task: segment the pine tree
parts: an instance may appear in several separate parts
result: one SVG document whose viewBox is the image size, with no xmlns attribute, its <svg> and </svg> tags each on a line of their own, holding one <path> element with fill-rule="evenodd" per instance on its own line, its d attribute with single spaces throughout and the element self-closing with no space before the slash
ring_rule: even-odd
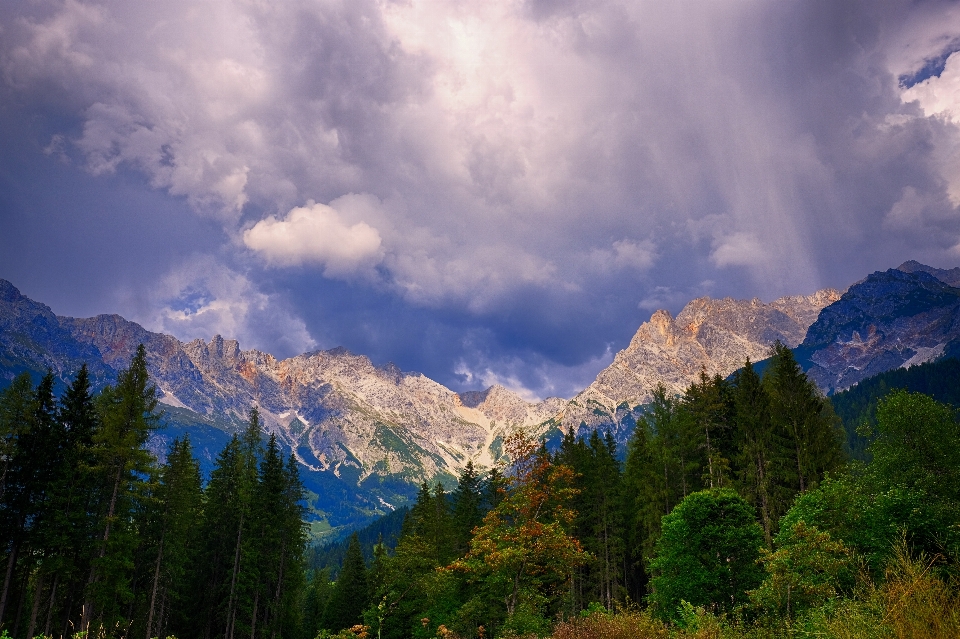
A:
<svg viewBox="0 0 960 639">
<path fill-rule="evenodd" d="M 24 540 L 28 503 L 21 485 L 22 479 L 16 468 L 21 464 L 17 455 L 20 439 L 31 428 L 35 398 L 33 386 L 29 373 L 22 373 L 15 378 L 11 386 L 6 389 L 0 397 L 0 453 L 0 461 L 3 465 L 0 471 L 0 530 L 5 558 L 3 586 L 0 592 L 0 624 L 8 618 L 7 610 L 12 588 L 15 588 L 15 566 Z"/>
<path fill-rule="evenodd" d="M 199 464 L 193 455 L 189 437 L 175 439 L 171 445 L 166 464 L 160 469 L 160 483 L 157 498 L 158 504 L 157 543 L 153 551 L 155 559 L 148 564 L 150 581 L 146 605 L 145 638 L 188 632 L 190 620 L 183 615 L 190 593 L 191 568 L 196 559 L 197 521 L 201 515 L 203 504 Z"/>
<path fill-rule="evenodd" d="M 206 494 L 206 505 L 203 524 L 203 545 L 204 569 L 197 586 L 202 594 L 196 615 L 207 622 L 202 636 L 232 639 L 243 634 L 242 630 L 249 631 L 257 568 L 254 540 L 255 523 L 252 518 L 258 482 L 258 463 L 263 454 L 261 423 L 257 409 L 253 407 L 243 433 L 234 436 L 218 457 Z"/>
<path fill-rule="evenodd" d="M 358 536 L 355 532 L 351 537 L 340 573 L 333 588 L 324 616 L 323 627 L 334 632 L 363 623 L 362 615 L 368 604 L 369 593 L 366 576 L 367 570 L 363 559 Z"/>
<path fill-rule="evenodd" d="M 826 473 L 839 467 L 845 460 L 842 447 L 842 429 L 829 403 L 803 372 L 790 350 L 778 341 L 772 349 L 772 360 L 763 381 L 771 400 L 771 418 L 776 432 L 785 444 L 785 455 L 779 462 L 780 504 L 788 503 L 795 494 L 816 486 Z"/>
<path fill-rule="evenodd" d="M 49 507 L 54 493 L 61 447 L 64 439 L 55 416 L 56 406 L 53 394 L 54 375 L 48 371 L 35 390 L 31 390 L 29 378 L 22 379 L 5 397 L 4 412 L 5 432 L 13 434 L 11 451 L 5 465 L 2 514 L 7 523 L 4 535 L 8 549 L 6 572 L 0 602 L 0 620 L 12 618 L 14 634 L 25 620 L 31 633 L 35 627 L 40 599 L 53 557 L 46 523 L 53 515 Z M 16 610 L 7 606 L 16 601 Z"/>
<path fill-rule="evenodd" d="M 705 369 L 701 369 L 699 381 L 692 383 L 683 396 L 682 407 L 696 430 L 696 436 L 705 468 L 702 473 L 701 482 L 703 486 L 708 488 L 723 487 L 729 478 L 733 430 L 732 425 L 733 409 L 730 385 L 718 375 L 711 379 L 707 375 Z"/>
<path fill-rule="evenodd" d="M 754 506 L 758 509 L 767 547 L 772 550 L 772 541 L 776 523 L 783 513 L 778 509 L 772 493 L 773 487 L 771 474 L 775 471 L 773 464 L 784 446 L 776 435 L 771 417 L 770 398 L 748 358 L 743 368 L 736 373 L 734 379 L 734 395 L 737 453 L 734 460 L 737 468 L 737 477 L 740 493 Z"/>
<path fill-rule="evenodd" d="M 95 446 L 101 425 L 94 398 L 91 393 L 88 371 L 85 363 L 71 384 L 60 398 L 57 419 L 66 436 L 60 459 L 54 501 L 51 506 L 54 516 L 51 546 L 57 562 L 50 568 L 55 572 L 45 618 L 43 636 L 54 635 L 53 623 L 57 623 L 60 634 L 68 634 L 70 618 L 78 618 L 91 562 L 98 548 L 97 535 L 99 523 L 94 515 L 102 488 L 99 481 L 97 452 Z"/>
<path fill-rule="evenodd" d="M 457 487 L 453 494 L 452 523 L 455 552 L 457 556 L 462 556 L 468 551 L 473 529 L 481 523 L 483 514 L 482 507 L 482 498 L 480 477 L 475 469 L 472 461 L 469 461 L 459 475 Z"/>
<path fill-rule="evenodd" d="M 55 501 L 60 461 L 66 441 L 66 433 L 56 416 L 56 401 L 53 393 L 54 377 L 49 370 L 37 387 L 33 418 L 30 430 L 21 437 L 19 443 L 23 447 L 18 455 L 26 463 L 19 468 L 29 486 L 27 490 L 29 497 L 28 516 L 29 520 L 28 543 L 31 554 L 31 562 L 25 568 L 31 573 L 32 588 L 22 590 L 21 597 L 24 604 L 31 604 L 26 636 L 34 637 L 41 599 L 54 573 L 58 558 L 54 546 L 56 542 L 56 526 L 59 516 L 52 507 Z"/>
<path fill-rule="evenodd" d="M 258 483 L 251 514 L 252 533 L 251 546 L 252 565 L 249 574 L 254 575 L 253 598 L 249 611 L 249 636 L 275 636 L 286 622 L 288 626 L 295 616 L 293 606 L 303 585 L 302 567 L 304 540 L 301 502 L 303 495 L 295 460 L 292 455 L 285 467 L 275 436 L 271 435 L 260 466 Z"/>
<path fill-rule="evenodd" d="M 203 619 L 203 628 L 199 635 L 206 639 L 223 636 L 228 620 L 228 605 L 244 491 L 242 484 L 244 480 L 240 438 L 235 434 L 218 455 L 205 492 L 205 506 L 201 525 L 201 555 L 194 588 L 194 607 L 190 614 L 193 619 Z"/>
<path fill-rule="evenodd" d="M 133 597 L 130 587 L 132 556 L 137 544 L 136 532 L 131 526 L 131 517 L 144 487 L 144 478 L 150 475 L 155 460 L 145 446 L 150 434 L 158 425 L 156 388 L 149 380 L 145 348 L 140 344 L 129 368 L 120 372 L 115 386 L 105 388 L 96 402 L 102 425 L 95 442 L 98 459 L 98 471 L 104 499 L 99 515 L 100 529 L 99 547 L 90 571 L 85 602 L 80 627 L 89 631 L 95 618 L 102 627 L 111 627 L 123 620 L 123 610 Z"/>
</svg>

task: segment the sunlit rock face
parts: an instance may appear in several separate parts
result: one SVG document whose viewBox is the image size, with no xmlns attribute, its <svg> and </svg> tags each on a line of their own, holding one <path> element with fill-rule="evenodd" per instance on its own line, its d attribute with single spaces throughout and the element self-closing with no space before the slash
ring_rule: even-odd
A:
<svg viewBox="0 0 960 639">
<path fill-rule="evenodd" d="M 710 378 L 716 374 L 725 377 L 743 365 L 747 358 L 755 362 L 767 357 L 771 347 L 777 340 L 793 348 L 800 343 L 821 309 L 839 299 L 841 293 L 831 288 L 806 296 L 783 297 L 767 304 L 757 299 L 746 300 L 698 298 L 687 304 L 675 319 L 666 310 L 658 310 L 640 327 L 627 348 L 617 353 L 612 364 L 601 372 L 594 383 L 578 395 L 566 406 L 560 420 L 564 428 L 608 424 L 614 427 L 631 407 L 651 401 L 653 389 L 661 384 L 672 394 L 681 393 L 698 378 L 702 369 Z"/>
<path fill-rule="evenodd" d="M 416 482 L 441 476 L 452 478 L 469 461 L 489 467 L 499 455 L 490 446 L 511 429 L 533 426 L 550 416 L 560 399 L 531 404 L 499 385 L 481 392 L 459 394 L 420 374 L 403 372 L 391 364 L 375 367 L 368 358 L 341 348 L 308 353 L 280 361 L 258 350 L 241 350 L 237 342 L 220 337 L 183 343 L 169 336 L 152 333 L 115 315 L 83 319 L 60 318 L 76 340 L 94 345 L 115 368 L 129 361 L 139 342 L 147 347 L 149 369 L 167 406 L 189 409 L 206 417 L 241 424 L 252 406 L 258 407 L 268 430 L 291 449 L 301 463 L 312 470 L 330 472 L 362 484 L 373 475 L 392 476 Z"/>
<path fill-rule="evenodd" d="M 908 261 L 898 269 L 876 272 L 854 285 L 837 301 L 824 309 L 811 327 L 797 352 L 809 375 L 824 392 L 841 391 L 875 374 L 900 367 L 923 363 L 956 351 L 960 332 L 960 289 L 951 286 L 949 282 L 960 283 L 960 269 L 944 270 L 936 269 Z"/>
</svg>

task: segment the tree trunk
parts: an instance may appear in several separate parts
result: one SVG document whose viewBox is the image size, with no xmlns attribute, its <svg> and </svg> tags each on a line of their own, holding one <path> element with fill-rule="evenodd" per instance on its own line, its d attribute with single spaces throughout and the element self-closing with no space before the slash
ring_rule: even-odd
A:
<svg viewBox="0 0 960 639">
<path fill-rule="evenodd" d="M 25 572 L 22 583 L 21 590 L 21 595 L 19 598 L 12 636 L 17 636 L 18 634 L 20 621 L 22 617 L 23 607 L 25 599 L 25 594 L 28 582 L 29 573 Z"/>
<path fill-rule="evenodd" d="M 758 484 L 758 492 L 760 497 L 762 521 L 767 548 L 772 551 L 772 529 L 771 518 L 769 510 L 769 499 L 766 481 L 765 464 L 762 454 L 757 456 Z"/>
<path fill-rule="evenodd" d="M 44 575 L 41 569 L 38 575 L 33 598 L 30 621 L 28 628 L 27 637 L 30 638 L 34 637 L 34 631 L 36 627 L 36 620 L 39 608 L 40 597 L 43 587 Z"/>
<path fill-rule="evenodd" d="M 162 533 L 160 543 L 153 581 L 149 610 L 146 625 L 146 635 L 145 639 L 151 639 L 151 632 L 153 621 L 160 572 L 163 553 L 164 536 Z"/>
<path fill-rule="evenodd" d="M 106 518 L 105 530 L 98 558 L 101 559 L 105 556 L 107 544 L 109 540 L 112 519 L 115 513 L 116 502 L 123 469 L 126 463 L 118 463 L 114 484 Z M 89 632 L 89 626 L 93 613 L 93 605 L 90 599 L 90 592 L 92 584 L 96 582 L 96 563 L 92 562 L 90 573 L 87 585 L 87 593 L 85 602 L 82 611 L 80 628 L 81 632 Z"/>
<path fill-rule="evenodd" d="M 50 601 L 49 602 L 48 609 L 45 621 L 44 631 L 43 633 L 44 637 L 49 637 L 53 611 L 55 606 L 55 599 L 60 577 L 59 572 L 55 576 L 51 589 Z"/>
<path fill-rule="evenodd" d="M 244 515 L 241 511 L 241 516 L 239 521 L 234 564 L 232 576 L 230 593 L 228 602 L 227 621 L 227 628 L 225 634 L 225 639 L 233 639 L 234 603 L 234 597 L 237 577 L 239 569 L 241 550 L 242 529 L 244 519 Z"/>
<path fill-rule="evenodd" d="M 252 615 L 251 620 L 251 630 L 250 639 L 255 639 L 255 633 L 257 617 L 259 598 L 260 593 L 258 588 L 255 594 L 255 598 L 254 598 Z"/>
<path fill-rule="evenodd" d="M 0 596 L 0 624 L 3 621 L 8 598 L 10 584 L 14 567 L 19 549 L 19 541 L 14 543 L 9 556 L 7 568 L 5 576 L 3 590 Z"/>
</svg>

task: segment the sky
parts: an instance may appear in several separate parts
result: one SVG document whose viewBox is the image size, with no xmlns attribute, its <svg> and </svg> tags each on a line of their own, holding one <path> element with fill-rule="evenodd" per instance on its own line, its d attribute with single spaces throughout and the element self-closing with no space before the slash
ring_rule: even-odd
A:
<svg viewBox="0 0 960 639">
<path fill-rule="evenodd" d="M 428 376 L 458 391 L 502 384 L 531 398 L 572 395 L 589 384 L 655 309 L 677 312 L 696 296 L 773 299 L 849 284 L 912 258 L 943 269 L 960 265 L 960 3 L 931 1 L 739 0 L 485 0 L 11 0 L 0 4 L 0 276 L 63 316 L 114 313 L 184 340 L 220 335 L 280 357 L 339 346 Z"/>
</svg>

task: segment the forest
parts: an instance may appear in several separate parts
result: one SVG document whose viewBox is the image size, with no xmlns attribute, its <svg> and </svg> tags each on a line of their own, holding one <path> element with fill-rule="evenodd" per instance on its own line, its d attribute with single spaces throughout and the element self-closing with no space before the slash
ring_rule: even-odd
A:
<svg viewBox="0 0 960 639">
<path fill-rule="evenodd" d="M 116 384 L 93 396 L 85 367 L 58 400 L 54 396 L 54 377 L 50 372 L 35 386 L 24 372 L 0 395 L 0 539 L 3 579 L 0 595 L 0 637 L 198 637 L 245 638 L 299 636 L 301 595 L 304 589 L 303 491 L 294 458 L 284 460 L 273 436 L 265 444 L 258 413 L 252 408 L 248 425 L 221 452 L 205 486 L 188 438 L 174 440 L 162 465 L 146 448 L 150 433 L 160 425 L 156 391 L 148 376 L 145 349 L 140 346 L 128 369 L 121 371 Z"/>
<path fill-rule="evenodd" d="M 203 482 L 188 439 L 175 440 L 161 465 L 144 447 L 159 417 L 142 347 L 114 386 L 92 397 L 84 370 L 58 400 L 49 374 L 35 387 L 22 375 L 0 396 L 1 522 L 4 579 L 0 605 L 0 631 L 13 639 L 85 635 L 120 637 L 351 639 L 542 637 L 960 637 L 960 435 L 955 407 L 887 380 L 836 400 L 860 424 L 855 439 L 847 433 L 831 402 L 808 380 L 788 348 L 777 344 L 761 377 L 749 362 L 728 379 L 702 376 L 679 397 L 658 389 L 621 455 L 610 433 L 566 434 L 555 451 L 520 431 L 505 440 L 506 462 L 483 472 L 468 462 L 454 486 L 423 483 L 414 504 L 350 538 L 336 553 L 336 565 L 321 565 L 319 549 L 308 549 L 302 519 L 304 497 L 293 458 L 284 461 L 274 438 L 265 440 L 256 408 L 251 410 L 247 427 L 223 449 L 207 482 Z M 942 376 L 914 367 L 935 381 Z"/>
</svg>

